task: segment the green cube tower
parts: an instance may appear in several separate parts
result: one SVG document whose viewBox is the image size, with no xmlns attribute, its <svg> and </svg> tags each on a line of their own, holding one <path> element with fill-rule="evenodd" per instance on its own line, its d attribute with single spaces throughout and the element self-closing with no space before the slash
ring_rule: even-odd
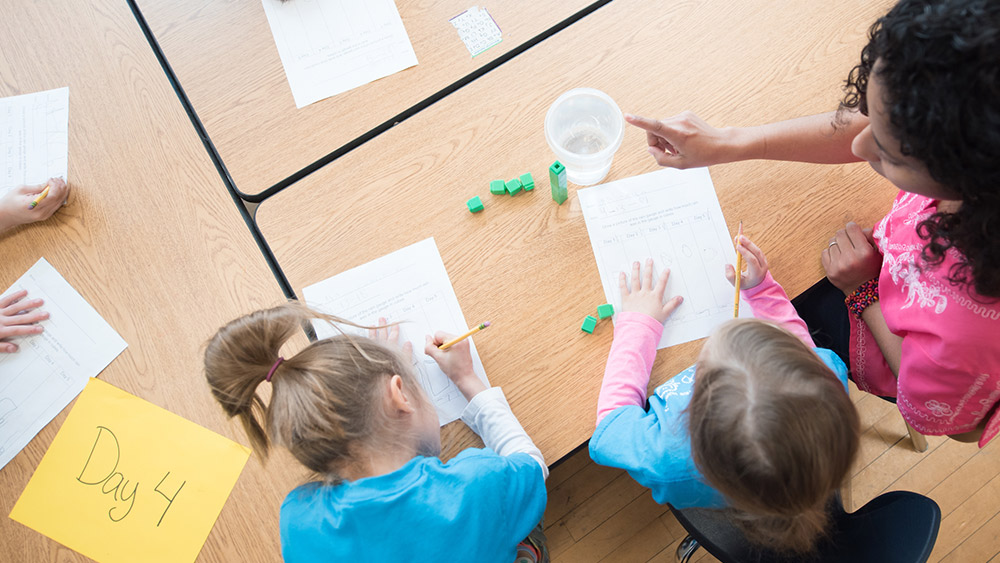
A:
<svg viewBox="0 0 1000 563">
<path fill-rule="evenodd" d="M 566 171 L 565 167 L 557 159 L 549 168 L 551 191 L 552 199 L 560 205 L 566 201 L 568 197 Z"/>
<path fill-rule="evenodd" d="M 597 320 L 595 317 L 588 315 L 584 320 L 580 330 L 592 334 L 596 326 Z"/>
<path fill-rule="evenodd" d="M 498 195 L 503 195 L 506 193 L 505 182 L 502 180 L 492 180 L 490 183 L 490 190 L 491 194 Z"/>
</svg>

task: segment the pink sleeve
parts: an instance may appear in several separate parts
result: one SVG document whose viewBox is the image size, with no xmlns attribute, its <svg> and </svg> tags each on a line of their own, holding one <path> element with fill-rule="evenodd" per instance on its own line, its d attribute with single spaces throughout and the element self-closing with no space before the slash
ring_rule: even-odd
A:
<svg viewBox="0 0 1000 563">
<path fill-rule="evenodd" d="M 803 341 L 811 348 L 815 346 L 805 322 L 798 315 L 783 289 L 768 272 L 763 280 L 755 287 L 741 292 L 742 297 L 751 305 L 755 317 L 777 323 Z"/>
<path fill-rule="evenodd" d="M 646 392 L 659 341 L 663 330 L 663 325 L 651 317 L 642 313 L 624 311 L 616 314 L 614 336 L 607 363 L 598 401 L 597 420 L 598 425 L 604 417 L 618 407 L 628 405 L 645 406 Z"/>
</svg>

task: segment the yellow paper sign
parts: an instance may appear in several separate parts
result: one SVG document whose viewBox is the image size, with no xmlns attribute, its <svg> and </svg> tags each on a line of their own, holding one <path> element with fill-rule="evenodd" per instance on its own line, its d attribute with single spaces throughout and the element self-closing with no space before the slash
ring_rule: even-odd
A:
<svg viewBox="0 0 1000 563">
<path fill-rule="evenodd" d="M 249 456 L 250 450 L 217 434 L 95 378 L 90 379 L 12 511 L 9 517 L 101 563 L 164 562 L 194 561 L 206 539 Z"/>
</svg>

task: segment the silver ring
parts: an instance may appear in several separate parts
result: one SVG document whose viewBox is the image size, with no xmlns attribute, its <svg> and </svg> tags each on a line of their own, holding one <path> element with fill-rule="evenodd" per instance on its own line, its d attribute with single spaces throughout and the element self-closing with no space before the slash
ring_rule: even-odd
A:
<svg viewBox="0 0 1000 563">
<path fill-rule="evenodd" d="M 832 247 L 833 246 L 838 244 L 837 241 L 833 241 L 829 243 L 828 248 Z"/>
</svg>

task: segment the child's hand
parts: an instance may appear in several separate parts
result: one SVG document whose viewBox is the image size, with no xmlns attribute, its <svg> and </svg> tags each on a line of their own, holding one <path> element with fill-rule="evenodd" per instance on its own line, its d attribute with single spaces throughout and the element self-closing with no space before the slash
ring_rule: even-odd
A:
<svg viewBox="0 0 1000 563">
<path fill-rule="evenodd" d="M 653 260 L 648 258 L 645 272 L 640 278 L 640 265 L 638 261 L 634 262 L 631 278 L 631 290 L 627 282 L 625 272 L 621 273 L 619 282 L 622 298 L 622 311 L 632 311 L 646 314 L 663 324 L 684 300 L 681 296 L 675 296 L 664 304 L 663 297 L 670 272 L 668 268 L 662 272 L 654 288 L 652 276 Z"/>
<path fill-rule="evenodd" d="M 746 273 L 741 273 L 741 290 L 747 290 L 757 286 L 765 277 L 768 271 L 768 266 L 766 258 L 762 251 L 751 241 L 746 237 L 741 235 L 735 238 L 736 250 L 743 256 L 743 261 L 747 268 Z M 735 269 L 733 265 L 727 263 L 725 274 L 727 279 L 730 283 L 735 285 Z"/>
<path fill-rule="evenodd" d="M 369 337 L 381 343 L 397 346 L 399 346 L 399 324 L 387 326 L 388 322 L 386 318 L 380 317 L 378 320 L 378 326 L 373 329 L 369 329 L 368 333 Z M 409 361 L 412 357 L 412 343 L 408 341 L 401 346 L 404 357 Z"/>
<path fill-rule="evenodd" d="M 48 180 L 49 194 L 31 210 L 30 205 L 34 200 L 44 189 L 46 184 L 30 186 L 21 186 L 10 191 L 0 199 L 0 231 L 17 226 L 47 219 L 61 207 L 68 196 L 70 191 L 68 185 L 61 178 L 53 178 Z"/>
<path fill-rule="evenodd" d="M 27 295 L 27 290 L 21 290 L 0 298 L 0 340 L 16 336 L 39 334 L 44 330 L 42 326 L 34 324 L 50 317 L 48 313 L 37 309 L 44 303 L 41 299 L 24 300 Z M 18 346 L 11 342 L 0 342 L 0 353 L 13 353 L 18 350 Z"/>
<path fill-rule="evenodd" d="M 660 120 L 656 120 L 630 114 L 624 115 L 627 123 L 645 130 L 649 147 L 648 151 L 660 165 L 681 169 L 699 167 L 729 162 L 735 159 L 731 152 L 734 129 L 720 129 L 713 127 L 690 111 L 686 111 L 676 116 Z"/>
<path fill-rule="evenodd" d="M 474 372 L 469 340 L 465 339 L 451 346 L 447 350 L 442 350 L 438 347 L 455 336 L 442 332 L 438 332 L 432 337 L 426 335 L 425 353 L 436 361 L 441 369 L 456 385 L 469 401 L 478 393 L 486 389 L 485 385 Z"/>
<path fill-rule="evenodd" d="M 830 281 L 846 295 L 850 295 L 858 286 L 880 275 L 882 263 L 882 255 L 876 248 L 871 229 L 861 229 L 855 222 L 849 222 L 844 229 L 839 230 L 830 241 L 828 247 L 822 251 L 821 262 Z"/>
</svg>

